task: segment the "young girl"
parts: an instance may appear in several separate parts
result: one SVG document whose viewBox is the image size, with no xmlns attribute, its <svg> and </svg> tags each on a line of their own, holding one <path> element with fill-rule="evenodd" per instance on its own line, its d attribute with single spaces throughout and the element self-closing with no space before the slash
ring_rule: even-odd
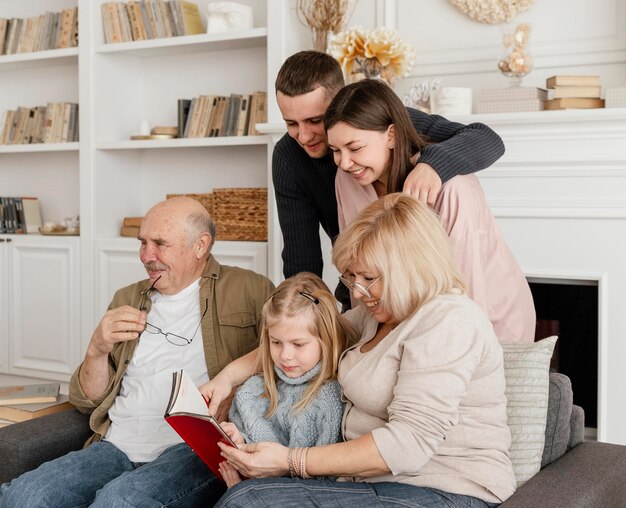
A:
<svg viewBox="0 0 626 508">
<path fill-rule="evenodd" d="M 338 442 L 343 409 L 340 387 L 336 379 L 337 369 L 341 353 L 353 342 L 355 335 L 346 319 L 338 312 L 336 300 L 319 276 L 304 271 L 282 282 L 263 307 L 263 321 L 258 358 L 261 373 L 250 378 L 237 390 L 230 412 L 230 423 L 224 423 L 223 427 L 235 443 L 271 441 L 280 443 L 291 448 L 301 448 Z M 235 469 L 224 461 L 219 468 L 229 488 L 241 479 Z"/>
<path fill-rule="evenodd" d="M 405 179 L 419 159 L 420 152 L 429 142 L 416 132 L 401 101 L 389 86 L 379 80 L 363 80 L 340 89 L 324 115 L 324 124 L 338 170 L 336 177 L 336 190 L 340 231 L 344 230 L 365 207 L 380 197 L 402 190 Z M 489 318 L 499 339 L 505 342 L 533 342 L 536 319 L 532 295 L 524 275 L 503 238 L 487 203 L 480 184 L 475 174 L 455 176 L 443 185 L 434 207 L 449 238 L 453 257 L 462 275 L 470 297 L 480 305 Z"/>
</svg>

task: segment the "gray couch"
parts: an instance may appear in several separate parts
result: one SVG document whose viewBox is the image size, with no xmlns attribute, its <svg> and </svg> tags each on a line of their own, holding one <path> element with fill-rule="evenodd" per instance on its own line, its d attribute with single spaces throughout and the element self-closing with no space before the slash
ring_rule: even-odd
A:
<svg viewBox="0 0 626 508">
<path fill-rule="evenodd" d="M 584 414 L 580 407 L 573 405 L 570 379 L 561 374 L 551 373 L 548 417 L 541 471 L 520 487 L 512 497 L 502 504 L 502 508 L 527 508 L 532 507 L 561 508 L 609 508 L 626 507 L 626 446 L 594 442 L 583 442 L 584 432 Z M 91 433 L 88 427 L 88 417 L 74 410 L 0 428 L 0 483 L 6 482 L 46 461 L 73 450 L 80 449 Z"/>
</svg>

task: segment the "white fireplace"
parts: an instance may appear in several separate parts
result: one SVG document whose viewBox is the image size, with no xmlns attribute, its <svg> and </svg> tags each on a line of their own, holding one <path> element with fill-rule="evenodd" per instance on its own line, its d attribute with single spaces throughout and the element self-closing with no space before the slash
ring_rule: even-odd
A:
<svg viewBox="0 0 626 508">
<path fill-rule="evenodd" d="M 626 109 L 574 110 L 484 115 L 450 118 L 463 123 L 483 122 L 500 134 L 506 144 L 506 153 L 493 167 L 478 173 L 488 201 L 507 240 L 530 281 L 598 285 L 598 332 L 591 340 L 597 340 L 597 440 L 626 444 L 626 155 Z M 275 252 L 269 252 L 271 278 L 279 280 L 281 272 L 280 248 L 276 247 Z M 275 142 L 284 132 L 284 124 L 265 124 L 264 131 L 272 134 Z M 277 219 L 273 216 L 273 233 L 281 235 Z"/>
</svg>

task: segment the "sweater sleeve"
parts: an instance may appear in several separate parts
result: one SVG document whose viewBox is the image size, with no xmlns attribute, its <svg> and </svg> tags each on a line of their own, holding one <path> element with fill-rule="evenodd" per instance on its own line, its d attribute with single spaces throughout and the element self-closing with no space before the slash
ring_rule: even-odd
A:
<svg viewBox="0 0 626 508">
<path fill-rule="evenodd" d="M 289 447 L 302 447 L 319 446 L 336 443 L 339 439 L 344 406 L 341 397 L 341 389 L 338 381 L 329 381 L 322 386 L 315 400 L 300 413 L 295 416 L 290 432 L 289 441 Z"/>
<path fill-rule="evenodd" d="M 433 167 L 440 177 L 443 183 L 457 175 L 473 173 L 491 166 L 495 162 L 504 154 L 505 148 L 500 136 L 487 126 L 481 123 L 474 123 L 466 125 L 450 121 L 438 115 L 430 115 L 415 109 L 407 108 L 412 122 L 416 130 L 434 143 L 424 148 L 421 152 L 419 162 L 426 163 Z"/>
<path fill-rule="evenodd" d="M 443 318 L 433 319 L 433 323 L 421 333 L 410 337 L 404 341 L 397 380 L 392 401 L 388 408 L 388 422 L 383 426 L 372 431 L 373 438 L 381 455 L 393 474 L 413 474 L 429 461 L 448 436 L 449 431 L 458 421 L 460 403 L 467 393 L 469 383 L 482 355 L 482 342 L 476 338 L 477 331 L 464 312 L 458 309 L 450 309 Z M 408 449 L 414 452 L 409 454 L 403 451 Z"/>
<path fill-rule="evenodd" d="M 272 160 L 272 176 L 279 222 L 283 236 L 283 273 L 286 278 L 302 271 L 310 271 L 322 277 L 323 263 L 319 231 L 320 225 L 320 216 L 316 206 L 299 185 L 294 173 L 296 161 L 289 158 L 286 151 L 277 145 L 274 150 Z"/>
</svg>

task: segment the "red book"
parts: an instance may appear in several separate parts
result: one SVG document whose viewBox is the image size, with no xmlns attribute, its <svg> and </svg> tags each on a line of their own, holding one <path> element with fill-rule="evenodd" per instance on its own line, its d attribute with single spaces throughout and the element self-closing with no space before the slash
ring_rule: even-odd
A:
<svg viewBox="0 0 626 508">
<path fill-rule="evenodd" d="M 173 374 L 172 391 L 164 417 L 169 424 L 194 451 L 219 479 L 223 479 L 218 468 L 220 463 L 224 461 L 217 443 L 221 442 L 236 447 L 235 443 L 230 439 L 213 416 L 209 415 L 206 401 L 191 379 L 182 370 Z"/>
</svg>

